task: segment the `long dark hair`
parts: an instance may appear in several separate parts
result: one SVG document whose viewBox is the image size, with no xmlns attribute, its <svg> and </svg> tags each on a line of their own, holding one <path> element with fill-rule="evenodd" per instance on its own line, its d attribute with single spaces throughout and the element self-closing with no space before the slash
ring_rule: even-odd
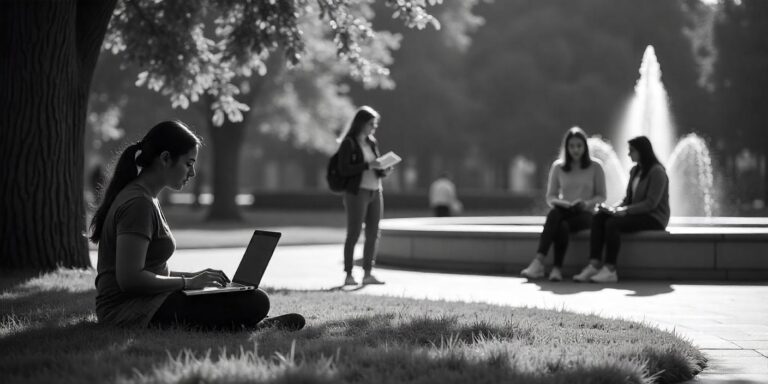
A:
<svg viewBox="0 0 768 384">
<path fill-rule="evenodd" d="M 94 244 L 99 242 L 105 219 L 109 210 L 117 195 L 125 186 L 138 177 L 139 172 L 137 167 L 149 167 L 162 152 L 168 151 L 174 163 L 182 155 L 201 145 L 201 139 L 188 128 L 183 122 L 177 120 L 162 122 L 154 126 L 144 137 L 141 141 L 132 144 L 125 148 L 119 158 L 101 203 L 94 215 L 90 224 L 91 234 L 90 239 Z M 138 150 L 142 151 L 136 156 Z"/>
<path fill-rule="evenodd" d="M 372 108 L 368 106 L 361 106 L 357 111 L 353 119 L 349 129 L 343 138 L 351 137 L 352 138 L 356 138 L 366 123 L 373 119 L 380 119 L 380 114 Z"/>
<path fill-rule="evenodd" d="M 655 154 L 650 140 L 645 136 L 639 136 L 629 140 L 628 144 L 638 152 L 639 158 L 637 163 L 640 170 L 640 177 L 641 179 L 645 177 L 650 169 L 656 164 L 662 165 Z"/>
<path fill-rule="evenodd" d="M 586 133 L 580 127 L 571 127 L 566 133 L 562 142 L 562 148 L 564 164 L 563 169 L 564 171 L 569 172 L 572 166 L 573 160 L 572 156 L 568 153 L 568 141 L 574 137 L 581 140 L 584 144 L 585 150 L 580 160 L 580 167 L 584 169 L 588 168 L 592 163 L 590 156 Z"/>
</svg>

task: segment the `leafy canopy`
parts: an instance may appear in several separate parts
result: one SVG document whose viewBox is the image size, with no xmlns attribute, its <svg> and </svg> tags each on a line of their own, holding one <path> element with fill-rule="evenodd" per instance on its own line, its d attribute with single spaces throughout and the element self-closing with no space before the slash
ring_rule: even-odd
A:
<svg viewBox="0 0 768 384">
<path fill-rule="evenodd" d="M 289 66 L 301 62 L 306 49 L 302 22 L 309 16 L 317 18 L 328 25 L 328 37 L 335 45 L 338 58 L 349 66 L 349 75 L 368 86 L 391 86 L 386 58 L 367 47 L 383 44 L 371 24 L 373 0 L 206 0 L 196 1 L 174 0 L 122 0 L 117 5 L 103 46 L 113 53 L 121 53 L 127 59 L 143 68 L 136 83 L 168 96 L 173 106 L 185 108 L 207 94 L 215 99 L 212 105 L 214 125 L 222 125 L 225 117 L 234 122 L 242 121 L 244 112 L 250 107 L 236 99 L 241 92 L 237 79 L 247 78 L 256 73 L 262 76 L 267 73 L 267 59 L 280 49 Z M 440 23 L 427 11 L 427 7 L 440 4 L 443 0 L 386 0 L 384 4 L 393 11 L 392 17 L 401 21 L 408 27 L 422 29 L 430 25 L 439 30 Z"/>
</svg>

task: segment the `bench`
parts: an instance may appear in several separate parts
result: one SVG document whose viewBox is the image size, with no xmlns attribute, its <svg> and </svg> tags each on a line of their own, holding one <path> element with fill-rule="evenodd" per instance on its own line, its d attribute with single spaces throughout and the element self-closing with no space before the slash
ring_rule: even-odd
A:
<svg viewBox="0 0 768 384">
<path fill-rule="evenodd" d="M 617 264 L 621 278 L 692 280 L 768 280 L 768 219 L 743 219 L 673 218 L 667 231 L 644 231 L 622 235 L 622 245 Z M 394 219 L 382 220 L 381 227 L 382 236 L 377 260 L 378 264 L 419 269 L 512 275 L 516 275 L 530 262 L 536 251 L 544 217 L 471 217 Z M 589 230 L 573 234 L 562 271 L 567 276 L 577 273 L 588 262 L 589 248 Z M 547 261 L 552 261 L 551 250 Z"/>
</svg>

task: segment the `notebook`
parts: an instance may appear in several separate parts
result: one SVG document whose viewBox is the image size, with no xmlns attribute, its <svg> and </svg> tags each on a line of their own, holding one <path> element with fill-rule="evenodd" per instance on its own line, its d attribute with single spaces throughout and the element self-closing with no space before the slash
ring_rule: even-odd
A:
<svg viewBox="0 0 768 384">
<path fill-rule="evenodd" d="M 203 289 L 193 290 L 184 290 L 183 293 L 189 296 L 253 290 L 258 287 L 265 271 L 279 240 L 282 233 L 259 230 L 255 230 L 236 271 L 232 281 L 223 287 L 207 287 Z"/>
</svg>

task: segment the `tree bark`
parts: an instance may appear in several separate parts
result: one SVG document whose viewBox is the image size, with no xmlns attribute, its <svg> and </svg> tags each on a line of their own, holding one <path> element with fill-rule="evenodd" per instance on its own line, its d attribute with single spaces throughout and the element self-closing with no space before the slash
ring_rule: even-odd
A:
<svg viewBox="0 0 768 384">
<path fill-rule="evenodd" d="M 83 171 L 84 151 L 83 144 L 89 87 L 104 35 L 116 0 L 100 1 L 31 1 L 3 1 L 0 7 L 0 45 L 3 53 L 0 63 L 0 181 L 0 269 L 30 269 L 42 271 L 63 267 L 89 267 L 83 195 Z"/>
<path fill-rule="evenodd" d="M 242 217 L 238 206 L 235 200 L 239 190 L 239 173 L 240 157 L 247 127 L 251 116 L 249 112 L 243 113 L 243 121 L 235 123 L 226 119 L 224 124 L 220 127 L 214 126 L 212 122 L 213 111 L 210 106 L 216 101 L 212 95 L 205 95 L 199 107 L 204 108 L 203 113 L 208 115 L 209 133 L 211 139 L 213 155 L 212 180 L 213 201 L 207 215 L 207 221 L 241 221 Z M 264 89 L 268 83 L 264 77 L 249 78 L 250 90 L 240 96 L 240 101 L 251 107 L 264 93 Z M 281 59 L 272 55 L 268 60 L 268 66 L 273 69 Z M 270 73 L 276 73 L 276 69 Z"/>
<path fill-rule="evenodd" d="M 238 192 L 240 155 L 242 147 L 247 119 L 246 116 L 242 122 L 234 123 L 227 120 L 221 127 L 216 127 L 209 121 L 210 126 L 209 131 L 212 144 L 213 156 L 213 182 L 212 189 L 214 198 L 208 214 L 207 221 L 242 221 L 239 208 L 236 203 L 235 199 Z"/>
</svg>

